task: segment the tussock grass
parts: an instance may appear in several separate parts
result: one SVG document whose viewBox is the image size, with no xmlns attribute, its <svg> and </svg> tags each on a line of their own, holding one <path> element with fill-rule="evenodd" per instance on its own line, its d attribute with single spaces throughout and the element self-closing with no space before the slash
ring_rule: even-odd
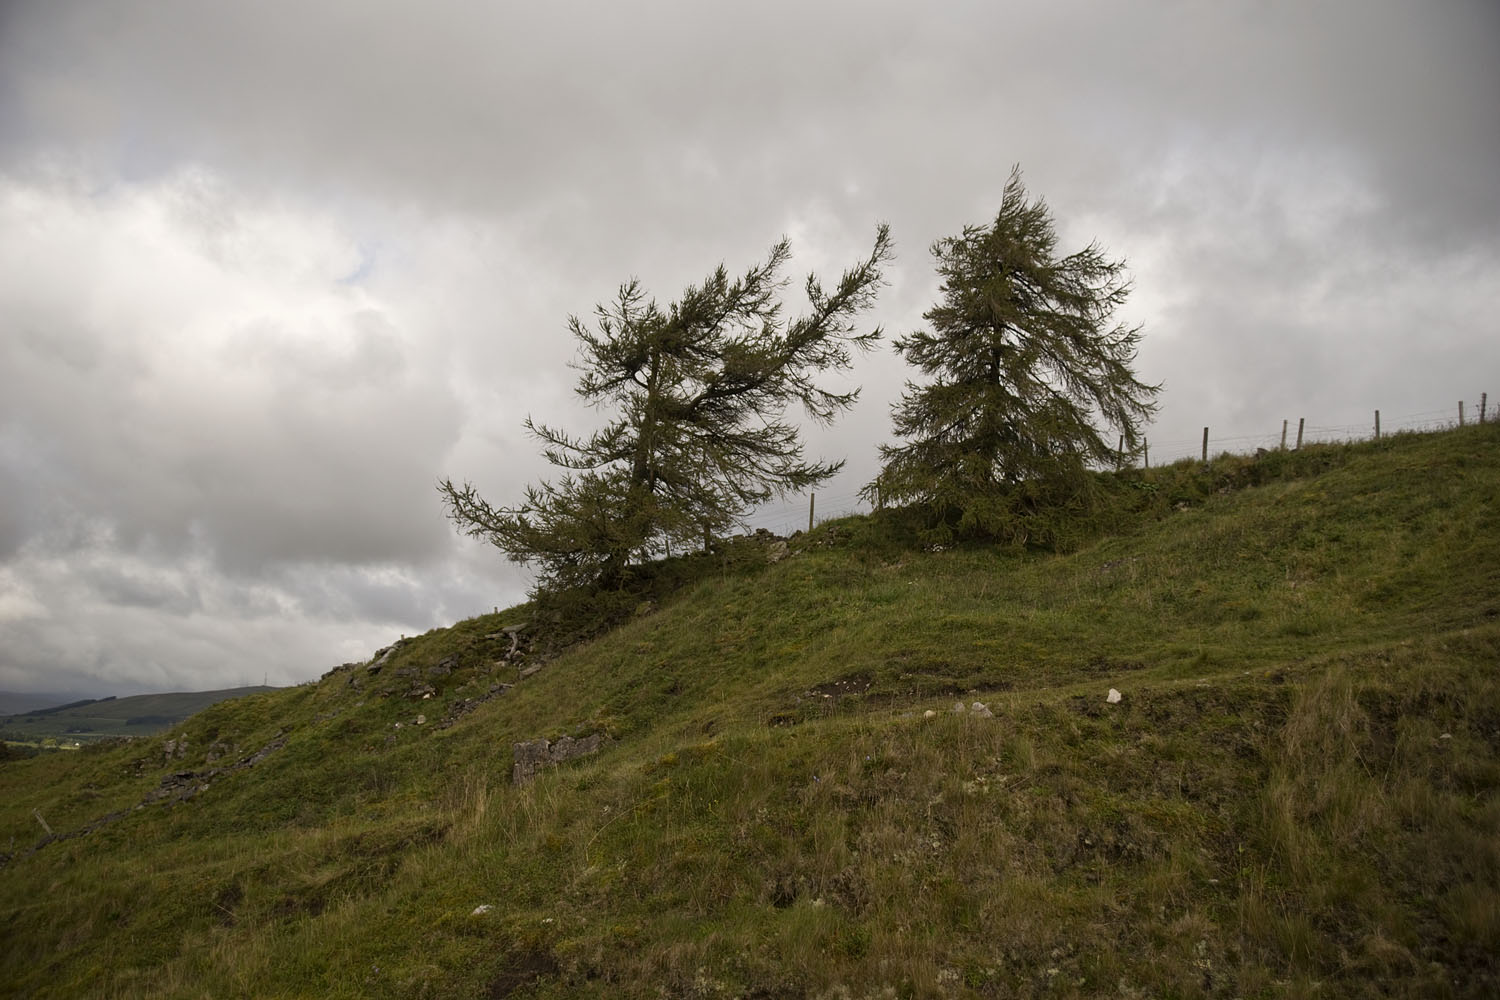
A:
<svg viewBox="0 0 1500 1000">
<path fill-rule="evenodd" d="M 357 687 L 345 671 L 303 687 L 216 706 L 153 741 L 0 765 L 0 843 L 17 842 L 0 874 L 0 980 L 15 997 L 491 997 L 1490 996 L 1500 989 L 1500 630 L 1500 434 L 1485 428 L 1122 474 L 1103 483 L 1119 502 L 1064 555 L 969 545 L 936 552 L 910 542 L 900 516 L 844 520 L 793 540 L 794 558 L 757 567 L 752 545 L 660 566 L 651 606 L 605 609 L 618 622 L 443 728 L 449 706 L 518 679 L 489 634 L 549 609 L 516 608 L 419 637 Z M 518 787 L 509 782 L 513 741 L 603 731 L 614 737 L 603 751 Z M 172 772 L 205 770 L 215 743 L 243 757 L 283 737 L 284 746 L 184 801 L 130 809 Z M 397 668 L 425 671 L 449 661 L 427 701 L 378 693 Z M 66 831 L 122 809 L 123 818 L 38 849 L 33 808 Z M 189 756 L 167 760 L 163 741 L 187 736 Z M 994 717 L 952 709 L 979 700 Z"/>
</svg>

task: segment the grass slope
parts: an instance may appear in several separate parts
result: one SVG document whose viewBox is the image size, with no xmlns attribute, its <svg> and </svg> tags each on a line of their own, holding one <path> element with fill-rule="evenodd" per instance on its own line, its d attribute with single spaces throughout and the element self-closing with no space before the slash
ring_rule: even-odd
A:
<svg viewBox="0 0 1500 1000">
<path fill-rule="evenodd" d="M 39 742 L 44 739 L 66 738 L 83 742 L 118 736 L 145 736 L 160 732 L 221 701 L 275 690 L 269 687 L 256 686 L 213 691 L 152 694 L 91 700 L 0 717 L 0 733 L 10 740 Z"/>
<path fill-rule="evenodd" d="M 905 547 L 886 522 L 852 518 L 798 539 L 794 558 L 755 570 L 719 569 L 525 679 L 499 660 L 527 607 L 459 623 L 402 646 L 376 674 L 361 666 L 301 687 L 218 704 L 156 740 L 0 765 L 0 842 L 17 844 L 0 874 L 0 981 L 13 997 L 494 997 L 1493 996 L 1500 988 L 1500 433 L 1493 427 L 1128 474 L 1116 484 L 1142 501 L 1118 531 L 1065 556 Z M 604 731 L 613 739 L 599 754 L 511 785 L 512 742 Z M 36 809 L 60 835 L 39 847 Z M 994 717 L 952 710 L 958 701 L 986 703 Z"/>
</svg>

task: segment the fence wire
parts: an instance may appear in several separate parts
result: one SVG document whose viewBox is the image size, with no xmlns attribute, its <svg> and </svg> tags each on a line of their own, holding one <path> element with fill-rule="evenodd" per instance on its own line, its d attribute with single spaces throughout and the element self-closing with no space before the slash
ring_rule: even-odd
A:
<svg viewBox="0 0 1500 1000">
<path fill-rule="evenodd" d="M 760 506 L 745 519 L 744 526 L 749 531 L 764 529 L 785 537 L 808 527 L 809 497 L 805 494 Z M 1380 437 L 1401 432 L 1435 432 L 1460 426 L 1460 409 L 1456 408 L 1380 416 Z M 1168 465 L 1185 459 L 1200 460 L 1204 452 L 1202 435 L 1192 438 L 1146 439 L 1146 448 L 1128 464 L 1138 468 L 1148 459 L 1151 466 Z M 1274 450 L 1283 446 L 1283 432 L 1280 427 L 1264 434 L 1214 435 L 1210 424 L 1208 442 L 1209 458 L 1225 453 L 1249 454 L 1259 449 Z M 1302 424 L 1302 445 L 1353 442 L 1375 438 L 1375 410 L 1369 422 L 1358 424 Z M 871 511 L 871 504 L 860 496 L 858 487 L 839 492 L 815 493 L 814 524 Z M 1497 420 L 1497 414 L 1487 406 L 1487 396 L 1481 404 L 1463 406 L 1464 425 Z M 1289 451 L 1297 447 L 1298 418 L 1287 420 L 1284 445 Z"/>
</svg>

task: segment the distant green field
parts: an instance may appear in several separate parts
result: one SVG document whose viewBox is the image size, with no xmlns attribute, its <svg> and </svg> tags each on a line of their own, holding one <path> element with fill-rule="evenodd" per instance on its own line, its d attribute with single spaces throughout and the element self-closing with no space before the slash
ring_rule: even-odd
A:
<svg viewBox="0 0 1500 1000">
<path fill-rule="evenodd" d="M 0 737 L 8 741 L 39 744 L 47 740 L 56 740 L 59 744 L 82 743 L 118 736 L 148 736 L 166 729 L 219 702 L 274 690 L 264 685 L 212 691 L 138 695 L 100 699 L 0 717 Z"/>
</svg>

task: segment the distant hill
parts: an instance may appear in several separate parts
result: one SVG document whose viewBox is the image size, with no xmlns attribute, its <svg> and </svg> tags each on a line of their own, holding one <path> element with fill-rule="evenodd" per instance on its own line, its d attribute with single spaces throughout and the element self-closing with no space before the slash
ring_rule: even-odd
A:
<svg viewBox="0 0 1500 1000">
<path fill-rule="evenodd" d="M 14 741 L 37 742 L 49 738 L 83 743 L 109 737 L 128 736 L 148 736 L 166 729 L 219 702 L 275 690 L 265 685 L 202 692 L 185 692 L 85 699 L 47 707 L 39 707 L 0 717 L 0 737 Z"/>
<path fill-rule="evenodd" d="M 23 714 L 62 705 L 87 698 L 89 694 L 82 692 L 22 692 L 0 691 L 0 717 L 15 714 Z"/>
</svg>

